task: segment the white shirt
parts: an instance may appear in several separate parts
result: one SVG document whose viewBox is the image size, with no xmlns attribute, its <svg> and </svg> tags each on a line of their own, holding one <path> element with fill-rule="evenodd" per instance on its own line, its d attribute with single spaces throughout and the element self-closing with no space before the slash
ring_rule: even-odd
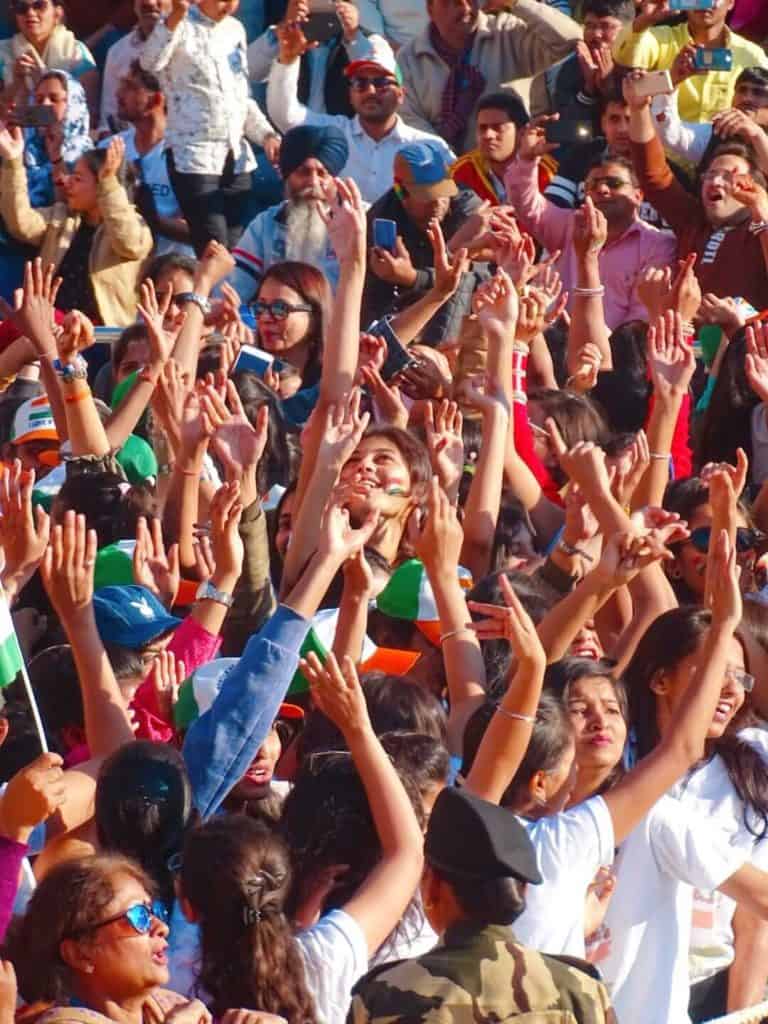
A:
<svg viewBox="0 0 768 1024">
<path fill-rule="evenodd" d="M 304 124 L 315 125 L 334 125 L 344 133 L 349 149 L 349 156 L 342 173 L 342 177 L 350 177 L 357 183 L 364 201 L 371 204 L 392 187 L 394 156 L 399 149 L 410 142 L 426 140 L 435 143 L 449 164 L 456 157 L 443 139 L 437 136 L 409 126 L 398 116 L 392 130 L 380 140 L 375 140 L 365 132 L 358 117 L 350 118 L 343 115 L 332 115 L 315 112 L 299 102 L 297 94 L 298 88 L 299 62 L 295 61 L 287 66 L 275 61 L 270 72 L 267 94 L 267 107 L 270 117 L 282 131 Z"/>
<path fill-rule="evenodd" d="M 653 98 L 651 109 L 657 133 L 665 148 L 670 154 L 693 164 L 698 164 L 705 152 L 713 134 L 713 126 L 709 123 L 695 123 L 682 121 L 678 111 L 677 95 L 676 91 L 671 94 L 662 94 Z"/>
<path fill-rule="evenodd" d="M 607 983 L 617 1017 L 621 1024 L 680 1024 L 686 1020 L 689 995 L 688 957 L 692 919 L 693 887 L 714 891 L 749 860 L 749 849 L 700 813 L 692 813 L 685 803 L 664 795 L 623 843 L 616 859 L 617 884 L 606 916 L 595 962 Z"/>
<path fill-rule="evenodd" d="M 165 154 L 166 142 L 163 138 L 151 149 L 142 156 L 136 148 L 135 135 L 135 127 L 131 126 L 125 131 L 120 133 L 125 142 L 126 150 L 126 159 L 137 164 L 140 172 L 140 182 L 150 188 L 158 215 L 170 218 L 183 218 L 182 212 L 170 181 Z M 195 259 L 195 253 L 192 247 L 162 235 L 156 235 L 155 253 L 159 255 L 171 251 L 179 252 Z"/>
<path fill-rule="evenodd" d="M 261 144 L 272 128 L 250 93 L 247 64 L 245 31 L 238 19 L 228 16 L 217 22 L 208 18 L 194 5 L 172 33 L 163 21 L 158 22 L 144 45 L 140 60 L 145 69 L 162 75 L 168 107 L 167 147 L 172 151 L 176 168 L 181 173 L 220 175 L 230 151 L 235 156 L 235 173 L 248 172 L 257 165 L 247 138 Z"/>
<path fill-rule="evenodd" d="M 127 75 L 134 60 L 139 59 L 145 42 L 140 36 L 136 28 L 111 46 L 107 52 L 102 79 L 102 87 L 99 131 L 112 133 L 116 127 L 125 127 L 124 122 L 120 122 L 118 115 L 117 90 L 122 78 Z M 110 125 L 110 118 L 114 120 Z"/>
<path fill-rule="evenodd" d="M 585 956 L 585 911 L 587 890 L 600 867 L 612 864 L 614 853 L 614 833 L 610 813 L 603 798 L 597 795 L 567 811 L 531 822 L 519 819 L 527 831 L 536 851 L 539 868 L 543 881 L 540 886 L 529 885 L 526 890 L 526 909 L 513 925 L 514 936 L 524 944 L 540 951 L 556 955 Z"/>
</svg>

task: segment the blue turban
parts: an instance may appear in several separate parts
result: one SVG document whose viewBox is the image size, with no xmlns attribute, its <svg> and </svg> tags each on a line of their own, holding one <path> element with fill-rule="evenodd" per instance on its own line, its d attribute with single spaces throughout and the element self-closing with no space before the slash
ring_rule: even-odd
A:
<svg viewBox="0 0 768 1024">
<path fill-rule="evenodd" d="M 341 130 L 332 125 L 324 126 L 302 125 L 288 131 L 283 137 L 280 152 L 280 170 L 284 180 L 308 159 L 314 158 L 321 162 L 330 174 L 335 177 L 340 173 L 347 161 L 349 152 L 346 139 Z"/>
</svg>

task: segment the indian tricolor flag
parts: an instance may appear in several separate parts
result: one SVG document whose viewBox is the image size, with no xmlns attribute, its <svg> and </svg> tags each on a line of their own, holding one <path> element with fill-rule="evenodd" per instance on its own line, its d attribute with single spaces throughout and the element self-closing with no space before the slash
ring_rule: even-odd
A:
<svg viewBox="0 0 768 1024">
<path fill-rule="evenodd" d="M 420 631 L 434 644 L 438 646 L 441 629 L 434 594 L 423 563 L 418 559 L 411 559 L 402 563 L 392 574 L 387 585 L 377 598 L 376 606 L 379 611 L 393 618 L 415 622 Z M 472 588 L 472 578 L 470 572 L 459 565 L 458 574 L 459 582 L 464 591 Z"/>
<path fill-rule="evenodd" d="M 14 681 L 23 664 L 23 658 L 15 632 L 8 602 L 4 592 L 0 588 L 0 688 L 6 687 Z"/>
<path fill-rule="evenodd" d="M 418 659 L 420 652 L 381 648 L 366 636 L 363 645 L 362 655 L 357 667 L 360 673 L 379 671 L 394 675 L 404 675 L 410 670 Z M 321 610 L 313 617 L 312 624 L 300 651 L 301 658 L 305 658 L 313 651 L 324 664 L 328 652 L 332 650 L 338 621 L 339 608 Z M 300 669 L 295 673 L 287 694 L 297 695 L 309 691 L 309 682 Z"/>
</svg>

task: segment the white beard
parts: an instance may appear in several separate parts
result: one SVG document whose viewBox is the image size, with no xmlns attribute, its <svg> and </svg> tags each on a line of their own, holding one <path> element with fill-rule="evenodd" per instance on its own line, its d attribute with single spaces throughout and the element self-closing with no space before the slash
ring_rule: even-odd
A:
<svg viewBox="0 0 768 1024">
<path fill-rule="evenodd" d="M 305 263 L 321 267 L 325 260 L 328 243 L 327 227 L 320 213 L 318 199 L 295 199 L 288 202 L 286 209 L 286 259 Z"/>
</svg>

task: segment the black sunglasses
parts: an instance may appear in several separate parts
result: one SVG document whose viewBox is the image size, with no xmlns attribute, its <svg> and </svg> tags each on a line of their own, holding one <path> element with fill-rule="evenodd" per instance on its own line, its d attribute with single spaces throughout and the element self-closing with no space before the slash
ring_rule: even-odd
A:
<svg viewBox="0 0 768 1024">
<path fill-rule="evenodd" d="M 283 300 L 275 300 L 271 302 L 256 301 L 250 304 L 250 308 L 253 314 L 257 318 L 268 313 L 273 319 L 282 320 L 286 319 L 291 314 L 297 312 L 312 312 L 312 306 L 302 303 L 293 305 L 288 303 Z"/>
<path fill-rule="evenodd" d="M 371 86 L 377 91 L 382 91 L 398 84 L 394 78 L 383 76 L 372 77 L 354 76 L 349 79 L 349 83 L 351 88 L 357 91 L 365 91 Z"/>
<path fill-rule="evenodd" d="M 736 552 L 743 553 L 753 550 L 765 540 L 765 535 L 759 531 L 742 527 L 736 530 Z M 700 552 L 705 553 L 709 550 L 711 529 L 708 525 L 692 530 L 688 541 Z"/>
<path fill-rule="evenodd" d="M 14 14 L 18 16 L 24 16 L 32 10 L 39 12 L 44 11 L 49 5 L 50 0 L 29 0 L 29 2 L 25 2 L 21 1 L 13 3 L 12 8 Z"/>
<path fill-rule="evenodd" d="M 610 190 L 614 191 L 631 184 L 627 180 L 613 176 L 606 176 L 602 177 L 597 177 L 590 180 L 586 183 L 585 188 L 587 192 L 593 191 L 601 185 L 606 185 Z"/>
</svg>

